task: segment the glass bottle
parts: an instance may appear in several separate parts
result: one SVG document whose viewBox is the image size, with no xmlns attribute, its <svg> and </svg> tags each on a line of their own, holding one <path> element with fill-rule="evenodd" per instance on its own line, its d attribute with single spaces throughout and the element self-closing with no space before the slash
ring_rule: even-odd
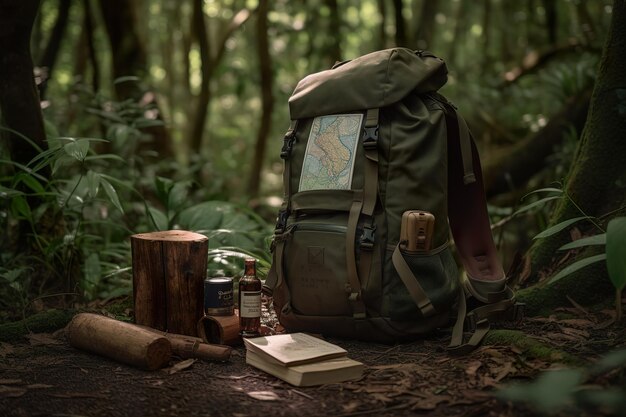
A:
<svg viewBox="0 0 626 417">
<path fill-rule="evenodd" d="M 261 295 L 262 284 L 260 280 L 256 275 L 256 259 L 245 259 L 244 275 L 239 279 L 239 309 L 240 333 L 242 337 L 255 337 L 260 335 Z"/>
</svg>

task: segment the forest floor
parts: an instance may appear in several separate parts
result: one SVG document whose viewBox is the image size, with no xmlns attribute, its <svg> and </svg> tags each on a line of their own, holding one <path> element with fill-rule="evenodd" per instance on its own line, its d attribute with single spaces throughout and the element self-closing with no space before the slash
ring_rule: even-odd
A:
<svg viewBox="0 0 626 417">
<path fill-rule="evenodd" d="M 394 416 L 417 415 L 456 416 L 528 416 L 536 414 L 529 408 L 497 400 L 494 394 L 499 388 L 515 382 L 531 381 L 543 370 L 562 368 L 564 362 L 590 363 L 609 350 L 626 345 L 625 330 L 611 325 L 611 310 L 594 313 L 573 307 L 560 311 L 568 318 L 527 318 L 516 327 L 534 343 L 518 339 L 488 338 L 485 344 L 467 356 L 455 357 L 446 352 L 448 334 L 442 333 L 420 341 L 392 346 L 334 339 L 329 340 L 347 349 L 350 357 L 366 364 L 366 370 L 361 380 L 315 387 L 294 387 L 245 364 L 245 350 L 242 346 L 235 349 L 229 362 L 221 363 L 173 359 L 168 368 L 156 371 L 143 371 L 70 347 L 65 339 L 63 329 L 53 333 L 27 334 L 19 341 L 0 344 L 0 416 L 235 416 Z M 599 410 L 583 413 L 564 410 L 563 415 L 608 415 Z M 586 383 L 601 386 L 609 381 L 605 376 Z"/>
</svg>

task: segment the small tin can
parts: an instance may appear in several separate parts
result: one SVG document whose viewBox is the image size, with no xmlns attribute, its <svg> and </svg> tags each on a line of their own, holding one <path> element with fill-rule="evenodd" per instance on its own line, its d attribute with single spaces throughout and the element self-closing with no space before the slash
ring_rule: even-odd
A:
<svg viewBox="0 0 626 417">
<path fill-rule="evenodd" d="M 204 282 L 204 306 L 205 314 L 213 316 L 226 316 L 234 314 L 233 285 L 233 279 L 229 277 L 215 277 L 213 278 L 207 278 Z"/>
</svg>

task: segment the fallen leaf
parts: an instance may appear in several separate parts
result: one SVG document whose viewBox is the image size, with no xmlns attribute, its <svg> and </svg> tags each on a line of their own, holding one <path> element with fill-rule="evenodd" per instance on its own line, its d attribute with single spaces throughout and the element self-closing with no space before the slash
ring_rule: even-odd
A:
<svg viewBox="0 0 626 417">
<path fill-rule="evenodd" d="M 503 365 L 498 371 L 497 375 L 495 377 L 495 382 L 499 382 L 511 373 L 514 372 L 515 368 L 512 362 L 508 362 Z"/>
<path fill-rule="evenodd" d="M 467 375 L 476 375 L 477 370 L 481 367 L 482 367 L 483 363 L 480 361 L 474 361 L 469 363 L 468 363 L 466 368 L 465 371 Z"/>
<path fill-rule="evenodd" d="M 275 401 L 280 400 L 278 396 L 275 392 L 271 391 L 253 391 L 247 393 L 249 396 L 257 400 L 264 401 Z"/>
<path fill-rule="evenodd" d="M 585 340 L 589 338 L 589 332 L 588 332 L 584 330 L 572 328 L 562 328 L 562 332 L 569 335 L 581 338 L 581 339 Z"/>
<path fill-rule="evenodd" d="M 361 404 L 361 402 L 357 401 L 352 401 L 347 404 L 342 405 L 342 408 L 343 412 L 347 414 L 355 412 L 359 407 Z"/>
<path fill-rule="evenodd" d="M 192 366 L 196 361 L 196 359 L 186 359 L 186 360 L 179 362 L 172 366 L 168 368 L 163 369 L 163 372 L 164 371 L 171 375 L 180 371 L 188 368 Z"/>
<path fill-rule="evenodd" d="M 590 320 L 584 319 L 564 319 L 559 321 L 559 323 L 578 328 L 586 328 L 591 327 L 595 325 L 595 323 Z"/>
</svg>

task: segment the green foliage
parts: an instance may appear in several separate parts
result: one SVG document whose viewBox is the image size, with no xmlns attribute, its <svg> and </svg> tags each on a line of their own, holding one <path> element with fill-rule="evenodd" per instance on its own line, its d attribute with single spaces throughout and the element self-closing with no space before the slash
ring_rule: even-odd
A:
<svg viewBox="0 0 626 417">
<path fill-rule="evenodd" d="M 607 267 L 611 281 L 617 290 L 622 290 L 626 285 L 626 217 L 619 217 L 613 219 L 608 223 L 606 235 L 606 257 Z"/>
<path fill-rule="evenodd" d="M 129 236 L 134 233 L 157 230 L 184 229 L 203 233 L 209 237 L 211 255 L 208 268 L 210 274 L 226 273 L 234 275 L 241 272 L 242 262 L 237 258 L 251 255 L 268 264 L 268 241 L 271 231 L 267 223 L 247 207 L 235 203 L 207 200 L 207 193 L 195 181 L 183 178 L 172 179 L 154 175 L 154 166 L 143 167 L 140 158 L 133 155 L 138 143 L 128 143 L 144 135 L 139 131 L 146 123 L 142 112 L 136 111 L 128 101 L 119 105 L 112 103 L 104 110 L 91 112 L 110 127 L 106 130 L 113 135 L 107 140 L 91 138 L 59 137 L 49 138 L 49 149 L 42 151 L 25 167 L 6 159 L 0 160 L 0 169 L 10 174 L 0 178 L 0 217 L 3 228 L 16 237 L 19 233 L 18 224 L 27 225 L 29 231 L 28 244 L 33 246 L 24 252 L 6 243 L 0 245 L 0 257 L 5 261 L 0 269 L 0 282 L 8 283 L 0 291 L 0 305 L 8 311 L 0 320 L 22 316 L 32 307 L 34 301 L 71 294 L 85 300 L 113 298 L 130 294 L 132 290 Z M 47 166 L 52 175 L 47 179 L 38 173 Z M 116 153 L 99 151 L 112 148 Z"/>
<path fill-rule="evenodd" d="M 523 404 L 543 414 L 552 414 L 563 411 L 571 415 L 577 415 L 584 411 L 591 412 L 601 411 L 603 415 L 625 415 L 626 405 L 626 392 L 623 384 L 624 372 L 626 372 L 626 350 L 617 350 L 606 355 L 596 363 L 585 368 L 565 369 L 544 372 L 533 383 L 519 384 L 513 384 L 500 390 L 496 395 L 500 400 Z M 614 384 L 606 387 L 607 379 Z"/>
</svg>

